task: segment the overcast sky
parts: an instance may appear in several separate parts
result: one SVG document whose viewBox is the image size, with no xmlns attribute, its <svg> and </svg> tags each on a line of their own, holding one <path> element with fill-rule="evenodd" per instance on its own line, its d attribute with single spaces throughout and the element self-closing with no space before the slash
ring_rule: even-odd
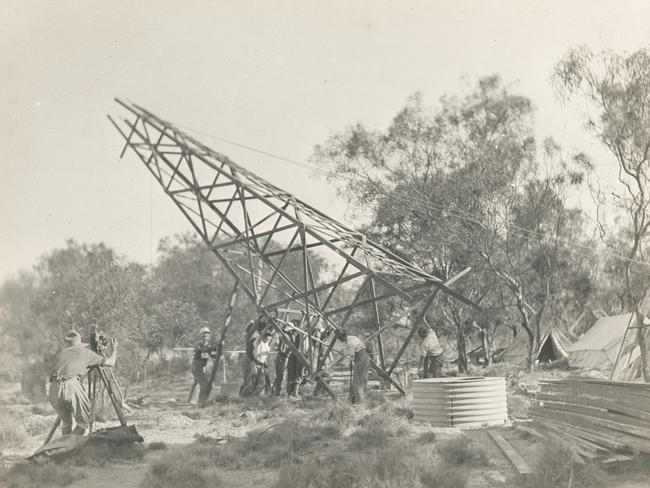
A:
<svg viewBox="0 0 650 488">
<path fill-rule="evenodd" d="M 68 237 L 85 243 L 104 242 L 131 258 L 148 263 L 160 237 L 191 229 L 132 153 L 120 161 L 121 139 L 104 115 L 121 112 L 112 99 L 116 96 L 134 101 L 174 123 L 306 162 L 314 146 L 350 123 L 362 122 L 373 128 L 385 128 L 412 92 L 420 91 L 431 105 L 443 94 L 460 92 L 464 75 L 470 80 L 497 72 L 520 93 L 529 96 L 537 106 L 538 136 L 554 135 L 568 151 L 594 149 L 582 135 L 577 109 L 559 105 L 548 82 L 553 64 L 571 47 L 582 42 L 595 50 L 633 51 L 650 43 L 650 1 L 447 1 L 412 2 L 234 1 L 48 1 L 2 0 L 0 7 L 0 128 L 2 189 L 0 193 L 0 279 L 32 264 L 38 255 L 61 246 Z M 344 220 L 345 206 L 324 183 L 306 170 L 198 135 L 199 139 L 282 188 Z"/>
</svg>

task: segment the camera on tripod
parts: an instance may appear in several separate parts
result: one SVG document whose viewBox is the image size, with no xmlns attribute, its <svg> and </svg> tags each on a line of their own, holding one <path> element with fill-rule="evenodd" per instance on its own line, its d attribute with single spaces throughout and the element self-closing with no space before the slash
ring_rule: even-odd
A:
<svg viewBox="0 0 650 488">
<path fill-rule="evenodd" d="M 89 344 L 91 349 L 98 354 L 104 356 L 107 348 L 110 342 L 110 340 L 108 336 L 99 330 L 98 325 L 91 325 L 90 330 L 90 335 Z"/>
</svg>

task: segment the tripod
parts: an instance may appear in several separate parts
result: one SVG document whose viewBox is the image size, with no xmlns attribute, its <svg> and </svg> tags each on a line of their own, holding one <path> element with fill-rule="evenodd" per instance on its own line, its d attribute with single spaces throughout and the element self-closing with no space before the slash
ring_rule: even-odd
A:
<svg viewBox="0 0 650 488">
<path fill-rule="evenodd" d="M 123 402 L 124 398 L 116 377 L 112 368 L 107 366 L 100 365 L 92 367 L 88 375 L 88 395 L 91 405 L 91 418 L 89 426 L 89 433 L 92 433 L 95 419 L 95 412 L 97 393 L 97 387 L 98 379 L 102 384 L 110 399 L 122 427 L 127 425 L 126 419 L 123 408 Z M 45 439 L 44 445 L 50 442 L 61 422 L 61 418 L 57 417 L 54 424 Z M 119 392 L 119 400 L 115 394 Z"/>
</svg>

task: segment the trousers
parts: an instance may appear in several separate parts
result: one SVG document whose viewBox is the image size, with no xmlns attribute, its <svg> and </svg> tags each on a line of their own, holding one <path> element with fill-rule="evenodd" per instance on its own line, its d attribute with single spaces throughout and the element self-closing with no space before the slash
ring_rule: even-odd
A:
<svg viewBox="0 0 650 488">
<path fill-rule="evenodd" d="M 442 377 L 443 359 L 443 354 L 435 355 L 428 354 L 424 359 L 423 370 L 423 378 L 437 378 Z"/>
<path fill-rule="evenodd" d="M 303 365 L 295 354 L 292 354 L 288 356 L 286 370 L 287 368 L 287 383 L 286 387 L 288 396 L 295 396 L 298 392 L 298 387 L 302 378 Z"/>
<path fill-rule="evenodd" d="M 90 401 L 79 379 L 76 376 L 69 379 L 64 379 L 54 380 L 50 382 L 49 397 L 51 403 L 61 420 L 62 426 L 62 432 L 64 435 L 72 433 L 82 435 L 88 427 L 91 419 L 90 413 L 91 409 Z M 73 419 L 77 423 L 73 431 L 72 427 Z"/>
<path fill-rule="evenodd" d="M 355 353 L 353 364 L 353 370 L 351 390 L 352 403 L 363 403 L 365 400 L 368 378 L 369 356 L 367 350 L 363 349 Z"/>
<path fill-rule="evenodd" d="M 276 356 L 275 369 L 275 376 L 272 391 L 273 396 L 280 396 L 281 390 L 287 359 L 286 355 L 280 353 Z"/>
<path fill-rule="evenodd" d="M 209 377 L 206 371 L 202 361 L 193 360 L 192 365 L 192 373 L 195 380 L 199 386 L 199 396 L 198 401 L 201 405 L 207 398 L 207 388 L 209 381 Z"/>
</svg>

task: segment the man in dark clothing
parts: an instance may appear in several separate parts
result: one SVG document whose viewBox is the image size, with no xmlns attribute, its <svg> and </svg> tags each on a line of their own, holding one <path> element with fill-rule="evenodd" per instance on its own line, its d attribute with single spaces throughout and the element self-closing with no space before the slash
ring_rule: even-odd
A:
<svg viewBox="0 0 650 488">
<path fill-rule="evenodd" d="M 290 348 L 287 358 L 287 396 L 296 396 L 298 392 L 298 387 L 302 377 L 303 366 L 296 354 Z M 301 351 L 302 342 L 302 338 L 299 332 L 294 329 L 292 329 L 289 337 L 296 349 Z M 299 322 L 295 319 L 290 322 L 297 328 L 299 326 Z"/>
<path fill-rule="evenodd" d="M 192 365 L 192 372 L 195 382 L 200 386 L 198 403 L 201 405 L 206 401 L 208 394 L 208 385 L 210 381 L 210 376 L 206 369 L 207 363 L 209 358 L 215 358 L 217 349 L 215 345 L 210 343 L 211 331 L 206 327 L 202 327 L 199 331 L 200 340 L 195 344 Z"/>
<path fill-rule="evenodd" d="M 273 396 L 280 396 L 282 384 L 288 356 L 291 350 L 288 344 L 280 338 L 278 338 L 277 351 L 275 366 L 275 377 L 272 392 Z M 292 331 L 291 327 L 285 326 L 283 330 L 287 336 L 291 337 L 290 335 Z"/>
<path fill-rule="evenodd" d="M 91 420 L 91 405 L 87 395 L 81 383 L 82 378 L 87 375 L 89 368 L 101 365 L 114 366 L 117 358 L 117 343 L 114 338 L 111 342 L 112 346 L 112 354 L 106 358 L 94 352 L 81 342 L 81 337 L 78 332 L 71 330 L 65 335 L 66 347 L 57 356 L 54 369 L 50 375 L 49 398 L 51 403 L 61 420 L 63 435 L 70 434 L 83 435 Z M 72 429 L 73 420 L 77 422 L 74 429 Z"/>
</svg>

